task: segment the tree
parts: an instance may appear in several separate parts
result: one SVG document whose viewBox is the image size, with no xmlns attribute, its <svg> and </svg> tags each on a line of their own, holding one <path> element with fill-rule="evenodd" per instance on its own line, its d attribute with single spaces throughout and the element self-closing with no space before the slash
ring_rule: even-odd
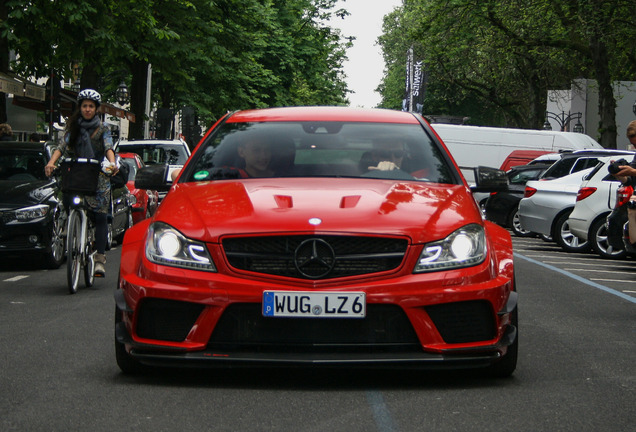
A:
<svg viewBox="0 0 636 432">
<path fill-rule="evenodd" d="M 421 47 L 430 78 L 428 105 L 447 109 L 451 114 L 467 115 L 482 124 L 537 128 L 542 125 L 547 89 L 570 88 L 572 79 L 583 76 L 596 79 L 599 84 L 599 107 L 602 125 L 600 142 L 607 147 L 616 147 L 612 82 L 634 74 L 634 47 L 624 41 L 634 39 L 635 3 L 628 0 L 611 1 L 607 0 L 550 2 L 546 0 L 511 1 L 493 0 L 411 0 L 401 9 L 399 18 L 385 23 L 389 31 Z"/>
<path fill-rule="evenodd" d="M 45 0 L 8 0 L 3 3 L 7 8 L 7 19 L 0 23 L 3 42 L 11 49 L 19 56 L 12 68 L 26 76 L 45 77 L 52 68 L 67 80 L 71 75 L 71 62 L 79 62 L 82 66 L 81 87 L 91 86 L 102 92 L 106 100 L 113 100 L 116 88 L 122 80 L 129 84 L 132 110 L 138 120 L 132 127 L 131 136 L 140 137 L 143 133 L 147 68 L 153 66 L 153 101 L 158 101 L 158 106 L 177 109 L 185 105 L 194 106 L 207 122 L 233 109 L 283 105 L 324 104 L 345 103 L 347 91 L 342 70 L 346 44 L 339 34 L 323 24 L 334 11 L 335 0 L 220 0 L 213 2 L 201 0 L 68 0 L 64 2 Z"/>
</svg>

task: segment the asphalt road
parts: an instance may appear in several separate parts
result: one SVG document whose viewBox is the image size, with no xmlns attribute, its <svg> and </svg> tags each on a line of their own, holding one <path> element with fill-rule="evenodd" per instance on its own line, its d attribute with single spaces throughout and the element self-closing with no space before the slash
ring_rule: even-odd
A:
<svg viewBox="0 0 636 432">
<path fill-rule="evenodd" d="M 0 431 L 111 431 L 115 430 L 156 431 L 408 431 L 634 431 L 636 421 L 636 261 L 606 261 L 592 255 L 570 254 L 538 239 L 515 239 L 517 288 L 520 294 L 520 359 L 513 378 L 493 380 L 468 372 L 368 371 L 351 369 L 289 370 L 252 369 L 210 370 L 161 370 L 139 377 L 122 376 L 115 362 L 113 342 L 114 291 L 120 249 L 108 251 L 107 278 L 96 280 L 94 288 L 83 288 L 75 295 L 67 294 L 65 267 L 53 271 L 31 270 L 28 260 L 5 261 L 0 268 Z"/>
</svg>

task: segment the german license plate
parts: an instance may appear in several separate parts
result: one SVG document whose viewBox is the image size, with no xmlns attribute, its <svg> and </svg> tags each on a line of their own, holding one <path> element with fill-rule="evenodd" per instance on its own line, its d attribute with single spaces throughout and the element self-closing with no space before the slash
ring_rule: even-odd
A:
<svg viewBox="0 0 636 432">
<path fill-rule="evenodd" d="M 264 291 L 263 296 L 263 315 L 267 317 L 296 317 L 319 318 L 364 318 L 366 313 L 365 292 L 332 292 L 326 293 L 290 291 Z"/>
</svg>

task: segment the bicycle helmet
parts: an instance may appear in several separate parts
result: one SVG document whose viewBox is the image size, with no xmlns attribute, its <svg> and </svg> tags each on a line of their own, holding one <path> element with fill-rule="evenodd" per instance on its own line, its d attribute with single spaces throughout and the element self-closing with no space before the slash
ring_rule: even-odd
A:
<svg viewBox="0 0 636 432">
<path fill-rule="evenodd" d="M 78 93 L 77 100 L 79 103 L 83 100 L 93 100 L 98 108 L 101 103 L 101 95 L 96 90 L 90 89 L 84 89 Z"/>
</svg>

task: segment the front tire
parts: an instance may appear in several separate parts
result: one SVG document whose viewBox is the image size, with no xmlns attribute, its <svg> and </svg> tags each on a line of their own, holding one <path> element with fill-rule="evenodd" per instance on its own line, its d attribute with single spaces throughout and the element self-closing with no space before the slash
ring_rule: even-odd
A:
<svg viewBox="0 0 636 432">
<path fill-rule="evenodd" d="M 112 221 L 108 221 L 107 226 L 107 239 L 106 241 L 105 250 L 111 250 L 111 249 L 113 245 L 113 232 Z"/>
<path fill-rule="evenodd" d="M 63 233 L 65 220 L 62 216 L 59 207 L 54 212 L 51 231 L 50 250 L 43 255 L 43 263 L 46 269 L 56 269 L 60 267 L 64 261 L 65 251 L 65 243 Z"/>
<path fill-rule="evenodd" d="M 115 350 L 116 360 L 119 367 L 124 374 L 137 374 L 143 372 L 144 368 L 143 365 L 133 358 L 126 350 L 125 345 L 117 340 L 116 330 L 118 325 L 122 322 L 122 316 L 123 312 L 116 307 L 115 310 Z"/>
<path fill-rule="evenodd" d="M 518 357 L 518 341 L 519 337 L 518 326 L 518 311 L 517 308 L 511 313 L 511 324 L 517 328 L 517 335 L 514 342 L 509 347 L 508 345 L 506 354 L 498 361 L 491 366 L 488 371 L 491 376 L 498 378 L 506 378 L 512 375 L 516 369 Z"/>
<path fill-rule="evenodd" d="M 69 291 L 70 294 L 75 294 L 78 288 L 81 268 L 81 251 L 82 245 L 80 244 L 81 222 L 78 212 L 73 211 L 69 217 L 67 235 L 67 244 L 68 248 L 67 257 L 67 279 Z"/>
</svg>

